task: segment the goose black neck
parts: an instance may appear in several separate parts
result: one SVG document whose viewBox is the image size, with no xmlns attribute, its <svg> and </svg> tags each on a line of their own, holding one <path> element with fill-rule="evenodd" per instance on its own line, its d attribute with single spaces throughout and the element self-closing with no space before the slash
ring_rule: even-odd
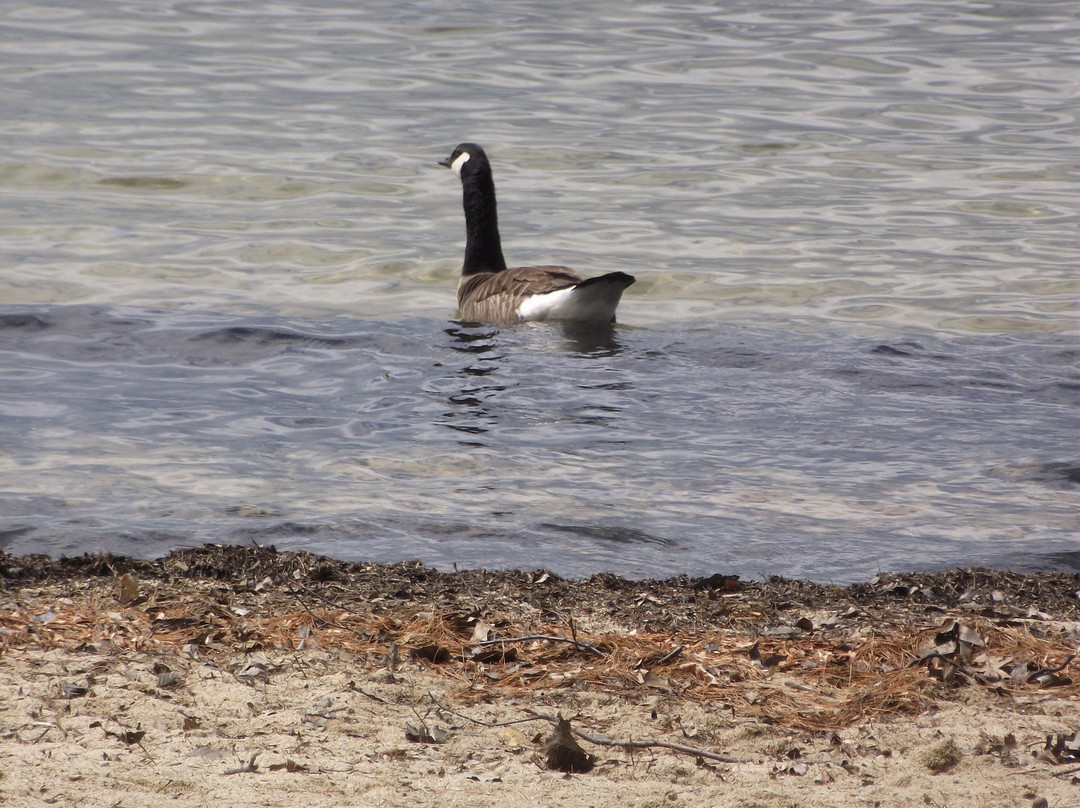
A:
<svg viewBox="0 0 1080 808">
<path fill-rule="evenodd" d="M 507 269 L 502 251 L 498 227 L 495 188 L 490 167 L 485 161 L 462 175 L 463 189 L 463 204 L 466 223 L 467 238 L 462 275 L 470 275 L 485 272 L 497 272 Z"/>
</svg>

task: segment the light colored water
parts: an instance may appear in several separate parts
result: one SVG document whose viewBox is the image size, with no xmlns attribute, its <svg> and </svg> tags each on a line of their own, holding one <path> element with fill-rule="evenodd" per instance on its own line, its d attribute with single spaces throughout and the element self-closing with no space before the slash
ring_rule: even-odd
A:
<svg viewBox="0 0 1080 808">
<path fill-rule="evenodd" d="M 1077 22 L 1073 3 L 834 3 L 805 8 L 758 2 L 709 5 L 496 3 L 464 9 L 439 3 L 15 2 L 0 10 L 0 529 L 6 550 L 72 553 L 103 548 L 146 555 L 207 539 L 269 541 L 349 557 L 551 568 L 576 575 L 603 568 L 636 575 L 729 571 L 851 579 L 885 568 L 976 563 L 1065 566 L 1077 550 L 1079 493 L 1067 470 L 1080 465 L 1077 351 Z M 494 163 L 508 261 L 566 263 L 590 274 L 621 268 L 636 275 L 611 345 L 580 344 L 556 329 L 460 330 L 450 321 L 463 238 L 459 183 L 435 163 L 466 138 L 484 143 Z"/>
</svg>

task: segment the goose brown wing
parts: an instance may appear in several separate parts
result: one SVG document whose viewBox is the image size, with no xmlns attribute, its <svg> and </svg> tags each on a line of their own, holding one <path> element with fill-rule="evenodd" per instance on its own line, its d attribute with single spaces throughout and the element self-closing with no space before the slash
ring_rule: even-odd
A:
<svg viewBox="0 0 1080 808">
<path fill-rule="evenodd" d="M 490 297 L 506 295 L 521 298 L 553 291 L 575 285 L 582 282 L 582 277 L 569 268 L 560 266 L 533 266 L 512 268 L 496 273 L 485 273 L 464 278 L 462 285 L 462 294 L 478 302 Z"/>
<path fill-rule="evenodd" d="M 511 268 L 495 273 L 480 273 L 463 276 L 459 284 L 458 301 L 464 319 L 502 323 L 513 323 L 518 321 L 516 311 L 523 300 L 533 295 L 543 294 L 576 285 L 582 282 L 582 277 L 569 268 L 560 266 L 533 266 Z"/>
</svg>

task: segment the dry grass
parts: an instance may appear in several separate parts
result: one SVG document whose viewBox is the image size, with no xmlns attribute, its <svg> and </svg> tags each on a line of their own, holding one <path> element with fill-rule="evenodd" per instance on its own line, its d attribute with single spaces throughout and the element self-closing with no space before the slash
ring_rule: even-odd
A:
<svg viewBox="0 0 1080 808">
<path fill-rule="evenodd" d="M 1068 659 L 1077 649 L 1077 623 L 1043 616 L 1029 619 L 983 617 L 964 610 L 935 610 L 933 623 L 911 618 L 885 622 L 862 610 L 823 629 L 795 630 L 773 637 L 746 614 L 764 614 L 767 622 L 778 619 L 758 602 L 740 610 L 749 596 L 742 589 L 709 596 L 732 615 L 726 626 L 673 628 L 667 632 L 629 626 L 627 615 L 610 616 L 595 599 L 563 607 L 560 615 L 504 593 L 483 592 L 470 585 L 452 599 L 439 584 L 402 594 L 388 580 L 384 594 L 358 596 L 339 581 L 296 576 L 296 565 L 242 583 L 201 577 L 179 578 L 166 573 L 138 579 L 131 573 L 40 582 L 8 591 L 0 605 L 0 656 L 12 649 L 59 649 L 117 655 L 132 651 L 160 655 L 164 664 L 182 668 L 187 657 L 234 670 L 256 653 L 280 665 L 291 655 L 311 649 L 335 650 L 372 672 L 410 664 L 431 667 L 451 682 L 463 704 L 498 697 L 524 698 L 542 691 L 583 689 L 670 696 L 719 704 L 739 715 L 793 729 L 830 731 L 878 717 L 920 714 L 940 700 L 956 699 L 968 688 L 988 688 L 1003 696 L 1037 693 L 1050 687 L 1058 698 L 1080 699 L 1080 662 Z M 962 645 L 926 658 L 940 630 L 958 620 L 984 644 Z M 1037 680 L 1027 674 L 1057 666 L 1061 670 Z"/>
</svg>

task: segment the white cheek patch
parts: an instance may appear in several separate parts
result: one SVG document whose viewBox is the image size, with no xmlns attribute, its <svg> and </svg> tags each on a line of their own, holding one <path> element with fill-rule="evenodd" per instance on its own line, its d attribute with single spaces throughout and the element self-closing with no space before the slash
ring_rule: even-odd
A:
<svg viewBox="0 0 1080 808">
<path fill-rule="evenodd" d="M 451 163 L 451 169 L 456 176 L 460 179 L 462 167 L 470 159 L 471 155 L 467 152 L 463 152 Z"/>
</svg>

